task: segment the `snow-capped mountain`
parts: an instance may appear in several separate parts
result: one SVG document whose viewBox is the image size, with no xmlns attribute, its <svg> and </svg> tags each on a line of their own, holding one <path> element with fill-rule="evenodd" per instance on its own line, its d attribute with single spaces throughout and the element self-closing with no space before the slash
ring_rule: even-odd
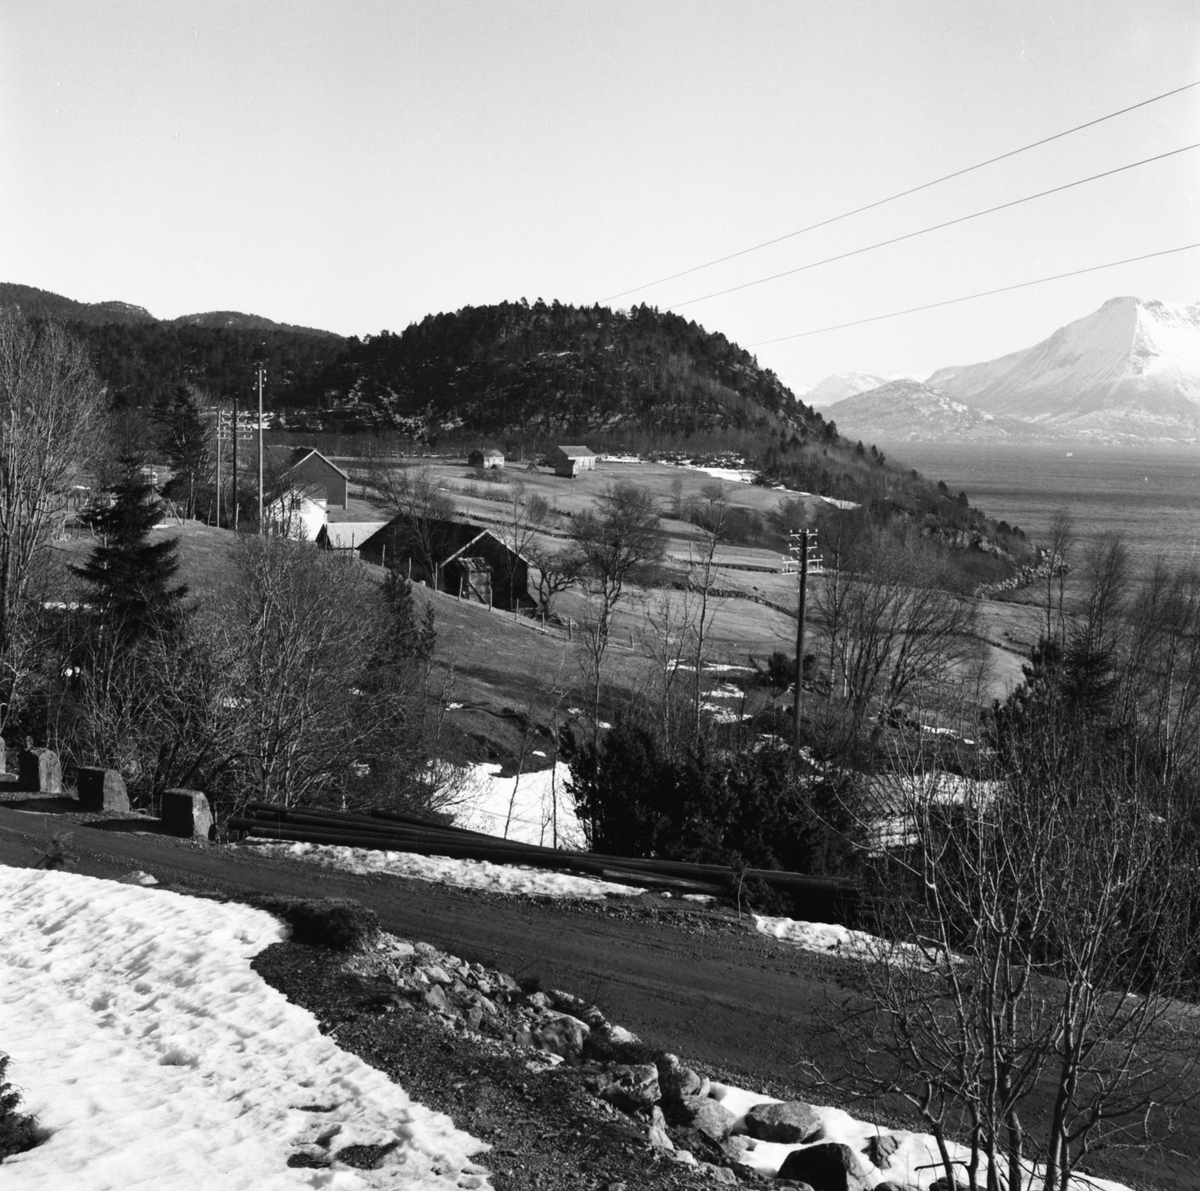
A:
<svg viewBox="0 0 1200 1191">
<path fill-rule="evenodd" d="M 842 436 L 867 442 L 967 442 L 1026 443 L 1047 435 L 1043 429 L 1018 419 L 989 413 L 959 401 L 929 384 L 909 379 L 890 382 L 872 390 L 849 397 L 825 409 L 822 415 L 828 420 L 833 420 Z"/>
<path fill-rule="evenodd" d="M 797 396 L 802 397 L 814 408 L 824 408 L 858 394 L 875 389 L 894 380 L 911 379 L 907 374 L 900 373 L 874 374 L 851 372 L 830 376 L 804 392 L 797 391 Z"/>
<path fill-rule="evenodd" d="M 1038 345 L 985 363 L 940 369 L 926 383 L 958 400 L 987 411 L 1028 421 L 1039 428 L 1079 437 L 1193 440 L 1200 436 L 1200 304 L 1187 306 L 1122 296 L 1108 301 L 1097 311 L 1062 328 Z"/>
</svg>

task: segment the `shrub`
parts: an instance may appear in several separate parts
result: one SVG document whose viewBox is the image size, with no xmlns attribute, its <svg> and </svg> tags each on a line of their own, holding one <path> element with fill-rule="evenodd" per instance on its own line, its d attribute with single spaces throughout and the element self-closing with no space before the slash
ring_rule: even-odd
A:
<svg viewBox="0 0 1200 1191">
<path fill-rule="evenodd" d="M 34 1148 L 42 1139 L 35 1120 L 32 1116 L 19 1112 L 20 1094 L 5 1078 L 9 1061 L 9 1055 L 0 1052 L 0 1162 L 10 1156 Z"/>
<path fill-rule="evenodd" d="M 359 950 L 376 939 L 380 931 L 378 919 L 374 911 L 350 899 L 303 899 L 267 897 L 255 900 L 254 904 L 281 918 L 291 926 L 293 941 L 343 951 Z"/>
</svg>

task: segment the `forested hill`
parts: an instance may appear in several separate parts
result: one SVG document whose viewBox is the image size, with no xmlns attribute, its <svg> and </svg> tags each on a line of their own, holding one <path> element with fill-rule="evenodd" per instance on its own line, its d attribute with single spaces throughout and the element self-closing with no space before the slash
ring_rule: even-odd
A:
<svg viewBox="0 0 1200 1191">
<path fill-rule="evenodd" d="M 627 312 L 521 300 L 428 316 L 397 335 L 386 333 L 350 344 L 338 382 L 350 408 L 370 409 L 384 422 L 400 425 L 417 416 L 431 423 L 457 423 L 476 433 L 649 430 L 696 431 L 791 427 L 803 435 L 820 423 L 770 371 L 760 368 L 752 356 L 719 333 L 713 333 L 676 315 L 640 305 Z"/>
</svg>

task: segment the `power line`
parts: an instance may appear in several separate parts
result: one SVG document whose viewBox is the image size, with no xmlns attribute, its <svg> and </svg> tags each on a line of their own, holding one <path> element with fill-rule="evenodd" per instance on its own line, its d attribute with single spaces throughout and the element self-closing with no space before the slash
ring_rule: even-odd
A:
<svg viewBox="0 0 1200 1191">
<path fill-rule="evenodd" d="M 882 241 L 832 256 L 771 275 L 677 303 L 665 309 L 674 310 L 786 277 L 826 264 L 846 259 L 968 221 L 1108 177 L 1200 147 L 1200 141 L 1187 146 L 1080 179 L 1046 190 Z"/>
<path fill-rule="evenodd" d="M 1108 114 L 908 189 L 755 245 L 601 299 L 600 302 L 608 302 L 695 273 L 876 208 L 1020 154 L 1172 96 L 1200 85 L 1198 80 Z"/>
<path fill-rule="evenodd" d="M 852 327 L 955 304 L 1102 270 L 1194 249 L 1200 248 L 1200 242 L 1079 269 L 1067 272 L 901 310 L 752 343 L 746 346 L 753 348 Z"/>
</svg>

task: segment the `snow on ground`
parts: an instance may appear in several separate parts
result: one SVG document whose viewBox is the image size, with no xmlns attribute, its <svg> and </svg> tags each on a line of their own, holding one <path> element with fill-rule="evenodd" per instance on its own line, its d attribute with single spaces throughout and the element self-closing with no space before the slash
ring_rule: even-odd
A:
<svg viewBox="0 0 1200 1191">
<path fill-rule="evenodd" d="M 755 928 L 760 932 L 804 950 L 845 958 L 874 960 L 886 954 L 893 959 L 907 958 L 913 962 L 924 964 L 928 962 L 929 953 L 912 944 L 888 942 L 876 936 L 840 925 L 754 915 Z"/>
<path fill-rule="evenodd" d="M 10 1055 L 9 1079 L 23 1091 L 23 1106 L 51 1133 L 43 1145 L 3 1162 L 4 1190 L 136 1191 L 272 1191 L 303 1187 L 342 1191 L 402 1187 L 414 1191 L 487 1187 L 486 1171 L 469 1161 L 488 1146 L 456 1127 L 449 1117 L 420 1106 L 384 1075 L 321 1036 L 313 1015 L 291 1004 L 250 969 L 250 958 L 285 935 L 277 919 L 254 909 L 61 872 L 0 867 L 4 928 L 0 936 L 0 1047 Z M 360 1171 L 336 1162 L 331 1169 L 288 1168 L 287 1159 L 298 1152 L 330 1153 L 352 1144 L 395 1145 L 377 1171 Z"/>
<path fill-rule="evenodd" d="M 560 762 L 555 768 L 522 773 L 519 777 L 501 778 L 499 764 L 483 763 L 471 767 L 461 795 L 453 809 L 456 825 L 499 837 L 531 844 L 581 850 L 585 845 L 583 832 L 575 815 L 573 801 L 565 789 L 569 774 L 568 766 Z"/>
<path fill-rule="evenodd" d="M 872 1170 L 869 1177 L 873 1183 L 889 1180 L 897 1185 L 924 1189 L 944 1174 L 935 1141 L 931 1135 L 887 1128 L 856 1119 L 843 1110 L 831 1107 L 812 1106 L 823 1127 L 818 1144 L 841 1143 L 861 1154 L 874 1134 L 889 1135 L 899 1143 L 885 1170 Z M 756 1104 L 779 1102 L 773 1098 L 722 1083 L 712 1083 L 711 1095 L 735 1115 L 734 1134 L 745 1134 L 745 1114 Z M 740 1160 L 770 1178 L 776 1174 L 791 1151 L 807 1147 L 753 1140 Z M 1071 1191 L 1129 1191 L 1123 1185 L 1107 1180 L 1079 1175 L 1070 1180 Z M 948 1147 L 952 1159 L 965 1161 L 969 1155 L 967 1148 L 951 1142 Z M 985 1178 L 986 1162 L 983 1158 L 980 1178 Z"/>
<path fill-rule="evenodd" d="M 753 470 L 732 468 L 713 467 L 688 464 L 689 469 L 698 471 L 717 479 L 740 483 L 751 483 L 757 473 Z"/>
<path fill-rule="evenodd" d="M 614 896 L 638 896 L 646 890 L 578 875 L 513 865 L 499 865 L 484 861 L 413 855 L 408 853 L 336 846 L 258 840 L 251 838 L 244 842 L 273 854 L 302 859 L 343 871 L 365 874 L 385 874 L 498 893 L 553 897 L 598 899 Z"/>
</svg>

